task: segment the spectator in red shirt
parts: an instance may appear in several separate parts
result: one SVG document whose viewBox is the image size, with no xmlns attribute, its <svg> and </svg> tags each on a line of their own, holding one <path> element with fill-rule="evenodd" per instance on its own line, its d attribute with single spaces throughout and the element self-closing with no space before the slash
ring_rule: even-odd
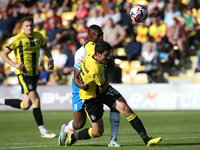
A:
<svg viewBox="0 0 200 150">
<path fill-rule="evenodd" d="M 83 3 L 80 3 L 78 7 L 78 10 L 76 11 L 76 15 L 75 15 L 77 20 L 83 19 L 87 17 L 88 15 L 88 11 L 85 7 Z"/>
<path fill-rule="evenodd" d="M 82 24 L 82 29 L 78 32 L 77 37 L 78 42 L 80 43 L 80 39 L 83 38 L 88 37 L 88 29 L 86 25 L 86 20 L 85 19 L 81 19 L 79 22 L 81 26 Z"/>
<path fill-rule="evenodd" d="M 47 18 L 46 22 L 45 20 L 44 28 L 48 31 L 50 28 L 49 20 L 52 18 L 54 18 L 56 21 L 56 26 L 57 28 L 61 28 L 62 24 L 62 20 L 60 16 L 57 15 L 57 8 L 54 6 L 52 6 L 51 9 L 53 15 L 51 17 Z"/>
</svg>

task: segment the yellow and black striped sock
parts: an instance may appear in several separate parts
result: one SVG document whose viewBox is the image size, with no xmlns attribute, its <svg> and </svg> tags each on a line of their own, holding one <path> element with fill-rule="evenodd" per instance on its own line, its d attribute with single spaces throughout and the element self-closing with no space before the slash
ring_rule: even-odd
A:
<svg viewBox="0 0 200 150">
<path fill-rule="evenodd" d="M 83 140 L 93 138 L 92 133 L 92 128 L 85 128 L 87 129 L 83 129 L 82 131 L 75 133 L 74 134 L 73 136 L 72 134 L 72 138 L 73 138 L 77 140 Z"/>
<path fill-rule="evenodd" d="M 145 143 L 146 145 L 149 140 L 149 136 L 148 138 L 147 133 L 141 121 L 136 115 L 134 112 L 133 114 L 128 117 L 127 118 L 127 119 L 130 123 L 132 126 L 137 132 L 143 140 Z"/>
<path fill-rule="evenodd" d="M 33 114 L 35 119 L 38 126 L 43 125 L 43 119 L 40 107 L 40 105 L 37 105 L 33 104 Z"/>
</svg>

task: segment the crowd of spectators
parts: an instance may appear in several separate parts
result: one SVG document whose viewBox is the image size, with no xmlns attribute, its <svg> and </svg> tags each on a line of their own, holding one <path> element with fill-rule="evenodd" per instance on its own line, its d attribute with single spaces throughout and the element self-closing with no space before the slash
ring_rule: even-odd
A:
<svg viewBox="0 0 200 150">
<path fill-rule="evenodd" d="M 168 68 L 174 67 L 179 63 L 184 63 L 190 46 L 195 46 L 199 44 L 199 35 L 200 27 L 196 17 L 193 14 L 192 9 L 198 9 L 198 4 L 196 0 L 190 0 L 188 5 L 184 5 L 178 0 L 147 0 L 148 17 L 146 21 L 142 23 L 134 23 L 131 19 L 129 13 L 133 3 L 129 0 L 111 0 L 93 1 L 81 0 L 77 1 L 67 0 L 1 0 L 0 5 L 0 13 L 1 17 L 0 22 L 0 45 L 2 50 L 9 38 L 21 32 L 21 25 L 20 20 L 23 16 L 30 15 L 34 16 L 35 31 L 41 32 L 47 41 L 47 45 L 52 52 L 57 52 L 53 55 L 55 62 L 55 70 L 51 73 L 47 73 L 45 70 L 45 60 L 43 57 L 43 51 L 41 48 L 40 59 L 40 78 L 38 84 L 44 85 L 42 84 L 54 85 L 63 84 L 59 81 L 63 75 L 73 75 L 73 71 L 74 55 L 80 46 L 80 38 L 88 37 L 88 27 L 93 24 L 99 25 L 102 29 L 104 33 L 104 39 L 110 43 L 114 50 L 120 47 L 124 47 L 127 54 L 127 60 L 130 62 L 134 60 L 139 60 L 142 64 L 146 66 L 144 72 L 148 73 L 155 72 L 159 69 L 159 62 L 164 62 L 168 64 Z M 4 78 L 8 75 L 4 71 L 4 63 L 0 56 L 0 82 L 2 83 Z M 71 12 L 73 11 L 76 17 L 64 20 L 61 16 L 65 12 Z M 77 6 L 75 10 L 73 8 Z M 63 23 L 65 20 L 66 24 Z"/>
</svg>

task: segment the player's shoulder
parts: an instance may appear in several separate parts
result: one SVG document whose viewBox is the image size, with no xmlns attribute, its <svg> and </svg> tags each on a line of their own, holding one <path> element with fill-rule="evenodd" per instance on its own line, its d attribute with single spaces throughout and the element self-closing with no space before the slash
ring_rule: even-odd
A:
<svg viewBox="0 0 200 150">
<path fill-rule="evenodd" d="M 41 36 L 43 35 L 39 32 L 35 31 L 33 33 L 34 36 Z"/>
<path fill-rule="evenodd" d="M 84 46 L 85 48 L 92 45 L 95 45 L 95 43 L 91 41 L 86 41 L 88 42 L 85 42 Z"/>
<path fill-rule="evenodd" d="M 8 41 L 8 45 L 10 45 L 20 40 L 21 38 L 22 36 L 23 38 L 23 33 L 19 33 L 16 35 L 11 37 Z"/>
</svg>

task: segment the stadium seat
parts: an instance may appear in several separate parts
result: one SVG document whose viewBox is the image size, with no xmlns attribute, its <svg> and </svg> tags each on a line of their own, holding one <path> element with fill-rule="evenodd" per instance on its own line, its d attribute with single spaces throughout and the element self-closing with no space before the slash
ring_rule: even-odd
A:
<svg viewBox="0 0 200 150">
<path fill-rule="evenodd" d="M 130 2 L 134 5 L 138 4 L 147 6 L 148 5 L 148 1 L 146 0 L 135 0 L 134 2 L 130 0 L 128 1 Z"/>
<path fill-rule="evenodd" d="M 71 11 L 73 12 L 64 12 L 61 14 L 62 24 L 63 26 L 67 26 L 67 20 L 74 20 L 75 14 L 75 12 Z"/>
<path fill-rule="evenodd" d="M 130 37 L 126 37 L 123 42 L 123 46 L 124 46 L 131 41 L 131 38 Z"/>
<path fill-rule="evenodd" d="M 120 65 L 119 63 L 119 67 L 123 70 L 121 71 L 125 71 L 125 72 L 129 73 L 130 69 L 129 61 L 125 60 L 121 60 Z"/>
<path fill-rule="evenodd" d="M 127 73 L 126 72 L 122 72 L 122 83 L 125 84 L 131 84 L 132 80 L 131 76 Z"/>
<path fill-rule="evenodd" d="M 192 13 L 195 18 L 197 16 L 197 12 L 198 12 L 196 8 L 192 8 Z"/>
<path fill-rule="evenodd" d="M 140 65 L 140 61 L 138 60 L 134 60 L 130 62 L 130 68 L 131 70 L 142 71 L 146 68 L 144 67 L 146 66 Z"/>
<path fill-rule="evenodd" d="M 15 72 L 15 69 L 17 68 L 13 67 L 7 63 L 4 63 L 4 71 L 7 76 L 10 72 L 11 73 Z M 13 50 L 10 54 L 9 52 L 9 55 L 8 55 L 11 60 L 16 61 L 15 55 Z"/>
<path fill-rule="evenodd" d="M 47 18 L 47 17 L 45 13 L 41 13 L 40 16 L 45 22 Z M 36 18 L 36 14 L 34 14 L 33 16 L 34 20 Z"/>
<path fill-rule="evenodd" d="M 74 13 L 77 9 L 78 7 L 78 4 L 76 2 L 72 4 L 72 8 L 71 8 Z"/>
<path fill-rule="evenodd" d="M 140 74 L 136 74 L 133 78 L 133 79 L 132 83 L 135 84 L 147 84 L 148 82 L 148 75 L 145 73 L 138 73 Z"/>
<path fill-rule="evenodd" d="M 194 75 L 192 82 L 195 83 L 200 83 L 200 72 L 196 72 Z"/>
<path fill-rule="evenodd" d="M 127 54 L 125 53 L 125 49 L 122 47 L 114 49 L 113 48 L 113 53 L 112 51 L 113 56 L 125 56 L 126 58 Z"/>
<path fill-rule="evenodd" d="M 184 6 L 188 6 L 189 2 L 188 0 L 181 0 L 181 4 L 186 5 Z"/>
<path fill-rule="evenodd" d="M 7 85 L 18 85 L 19 83 L 17 77 L 18 76 L 9 76 L 4 80 L 4 84 Z"/>
<path fill-rule="evenodd" d="M 7 75 L 11 73 L 15 72 L 15 68 L 8 64 L 9 63 L 4 63 L 4 71 L 6 75 Z"/>
</svg>

